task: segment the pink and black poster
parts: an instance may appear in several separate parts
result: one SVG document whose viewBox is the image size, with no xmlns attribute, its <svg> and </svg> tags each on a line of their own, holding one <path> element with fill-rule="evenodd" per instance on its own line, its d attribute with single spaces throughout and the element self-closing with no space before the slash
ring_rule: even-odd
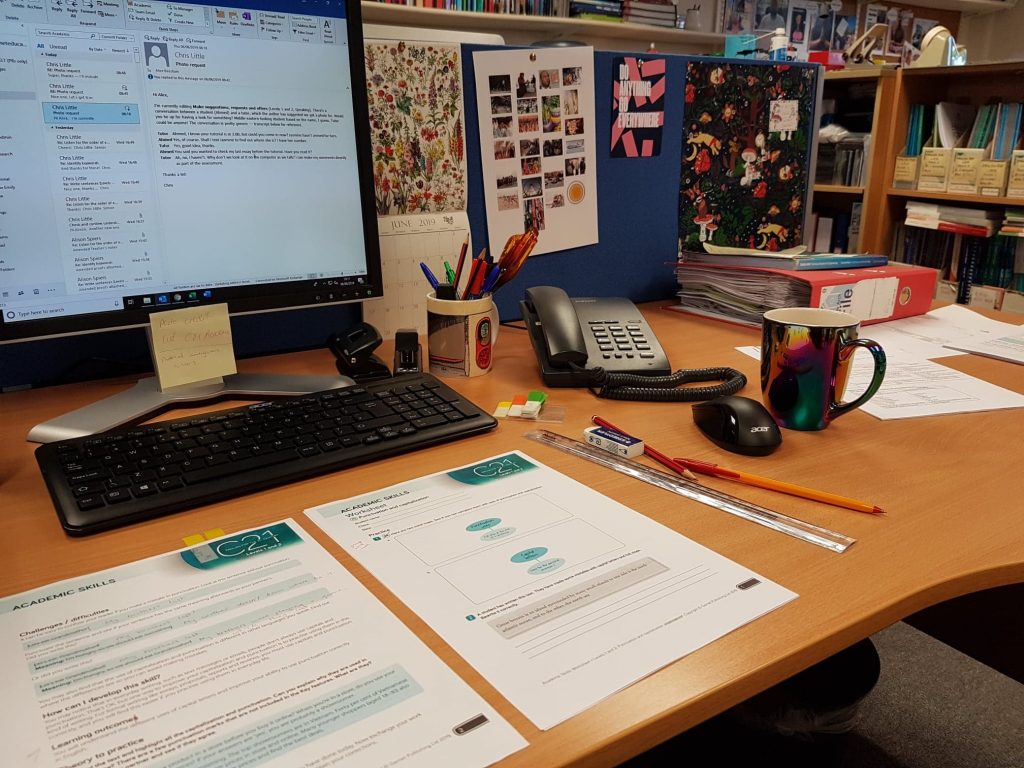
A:
<svg viewBox="0 0 1024 768">
<path fill-rule="evenodd" d="M 624 158 L 651 157 L 660 155 L 664 117 L 664 106 L 666 61 L 662 58 L 618 57 L 613 60 L 613 94 L 611 140 L 611 156 Z"/>
</svg>

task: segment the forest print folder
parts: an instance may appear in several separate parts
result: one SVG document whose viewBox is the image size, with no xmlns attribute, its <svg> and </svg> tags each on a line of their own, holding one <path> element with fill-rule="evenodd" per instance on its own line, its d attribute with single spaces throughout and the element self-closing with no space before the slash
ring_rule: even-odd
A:
<svg viewBox="0 0 1024 768">
<path fill-rule="evenodd" d="M 704 59 L 688 62 L 685 86 L 679 208 L 679 250 L 703 250 L 702 242 L 775 251 L 803 243 L 803 225 L 809 185 L 810 133 L 814 128 L 814 108 L 817 68 L 783 64 Z"/>
</svg>

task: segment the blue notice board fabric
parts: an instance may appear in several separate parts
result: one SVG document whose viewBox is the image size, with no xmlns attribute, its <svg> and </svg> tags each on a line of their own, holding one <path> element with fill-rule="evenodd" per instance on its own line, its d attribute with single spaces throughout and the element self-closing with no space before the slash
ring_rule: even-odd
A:
<svg viewBox="0 0 1024 768">
<path fill-rule="evenodd" d="M 704 65 L 729 64 L 736 68 L 772 68 L 777 62 L 666 54 L 650 54 L 666 60 L 666 89 L 664 101 L 664 128 L 658 156 L 629 158 L 611 156 L 612 90 L 615 64 L 625 55 L 646 58 L 647 54 L 597 51 L 594 56 L 599 243 L 529 258 L 516 278 L 494 295 L 502 319 L 519 317 L 519 302 L 528 286 L 547 284 L 563 287 L 572 296 L 623 296 L 638 301 L 672 298 L 677 290 L 674 267 L 679 247 L 680 176 L 684 142 L 684 113 L 687 70 L 691 62 Z M 466 105 L 469 218 L 476 250 L 488 242 L 480 157 L 473 52 L 496 49 L 492 46 L 463 45 L 463 71 Z M 801 115 L 801 124 L 814 131 L 813 98 L 807 115 Z M 794 185 L 792 193 L 807 203 L 807 188 Z M 810 166 L 810 141 L 804 147 L 804 169 Z M 790 63 L 790 67 L 820 70 L 816 64 Z"/>
</svg>

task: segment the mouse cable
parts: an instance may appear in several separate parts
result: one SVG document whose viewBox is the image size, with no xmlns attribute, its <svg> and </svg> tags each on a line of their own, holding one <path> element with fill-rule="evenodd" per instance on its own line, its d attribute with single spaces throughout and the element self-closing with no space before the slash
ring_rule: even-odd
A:
<svg viewBox="0 0 1024 768">
<path fill-rule="evenodd" d="M 657 402 L 690 402 L 707 400 L 722 396 L 736 394 L 747 382 L 746 376 L 735 369 L 724 367 L 679 370 L 672 374 L 664 376 L 652 376 L 610 372 L 601 367 L 586 369 L 573 365 L 576 372 L 590 374 L 591 380 L 586 386 L 598 397 L 609 399 Z M 680 388 L 683 383 L 721 381 L 718 385 Z"/>
</svg>

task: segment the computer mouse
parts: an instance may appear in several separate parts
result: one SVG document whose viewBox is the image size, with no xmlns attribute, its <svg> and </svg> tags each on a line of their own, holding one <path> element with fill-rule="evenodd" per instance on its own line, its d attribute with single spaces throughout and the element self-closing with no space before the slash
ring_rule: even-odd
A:
<svg viewBox="0 0 1024 768">
<path fill-rule="evenodd" d="M 692 409 L 693 418 L 700 430 L 718 446 L 729 451 L 746 455 L 760 456 L 772 453 L 782 442 L 781 431 L 768 410 L 758 401 L 743 396 L 724 396 L 711 400 L 695 404 Z"/>
</svg>

